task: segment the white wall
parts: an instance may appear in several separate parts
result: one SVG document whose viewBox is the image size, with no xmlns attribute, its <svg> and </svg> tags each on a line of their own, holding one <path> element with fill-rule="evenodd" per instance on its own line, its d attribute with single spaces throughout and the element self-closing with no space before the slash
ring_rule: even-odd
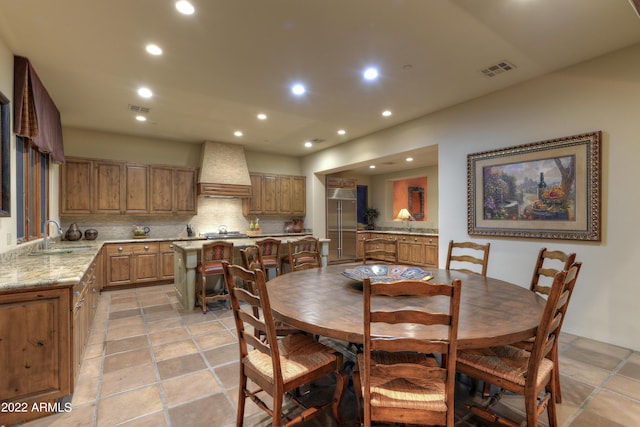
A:
<svg viewBox="0 0 640 427">
<path fill-rule="evenodd" d="M 377 153 L 382 154 L 392 146 L 396 152 L 438 143 L 439 149 L 439 205 L 440 263 L 442 268 L 446 258 L 446 242 L 452 239 L 492 242 L 488 275 L 528 286 L 539 247 L 544 247 L 575 252 L 584 264 L 564 325 L 564 331 L 640 351 L 640 287 L 638 283 L 636 262 L 640 259 L 640 247 L 636 244 L 640 235 L 636 221 L 640 207 L 640 200 L 634 187 L 640 180 L 640 144 L 638 140 L 640 133 L 640 44 L 413 121 L 303 159 L 303 169 L 307 175 L 344 166 Z M 602 169 L 602 242 L 589 242 L 542 240 L 508 238 L 476 239 L 467 235 L 466 155 L 471 153 L 578 134 L 597 130 L 603 130 Z M 309 200 L 317 201 L 316 194 L 309 194 Z M 312 223 L 325 221 L 314 217 Z"/>
<path fill-rule="evenodd" d="M 10 209 L 11 215 L 8 217 L 0 217 L 0 252 L 9 249 L 16 247 L 16 200 L 15 195 L 16 191 L 15 180 L 15 136 L 12 130 L 10 138 L 10 154 L 11 186 Z M 13 129 L 13 54 L 0 38 L 0 90 L 11 102 L 11 116 L 10 123 L 11 129 Z"/>
</svg>

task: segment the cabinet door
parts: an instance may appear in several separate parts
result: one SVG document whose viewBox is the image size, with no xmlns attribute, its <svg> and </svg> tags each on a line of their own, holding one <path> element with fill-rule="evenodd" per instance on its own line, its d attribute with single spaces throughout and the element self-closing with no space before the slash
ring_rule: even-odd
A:
<svg viewBox="0 0 640 427">
<path fill-rule="evenodd" d="M 71 329 L 71 300 L 69 288 L 59 288 L 0 295 L 0 341 L 2 349 L 0 353 L 0 365 L 2 369 L 2 379 L 0 383 L 0 402 L 12 401 L 28 402 L 28 409 L 35 402 L 51 401 L 68 395 L 72 392 Z M 0 414 L 0 424 L 12 425 L 18 423 L 14 416 L 5 412 Z M 29 416 L 28 412 L 19 415 Z"/>
<path fill-rule="evenodd" d="M 60 212 L 63 214 L 87 214 L 91 213 L 93 209 L 92 202 L 92 164 L 91 160 L 67 158 L 65 163 L 60 167 Z"/>
<path fill-rule="evenodd" d="M 107 287 L 130 284 L 133 280 L 133 265 L 132 260 L 133 254 L 131 250 L 124 245 L 108 245 L 106 251 L 106 285 Z"/>
<path fill-rule="evenodd" d="M 104 214 L 121 214 L 124 208 L 124 193 L 123 176 L 124 164 L 116 162 L 96 162 L 94 164 L 94 184 L 92 188 L 94 199 L 94 212 Z"/>
<path fill-rule="evenodd" d="M 197 214 L 196 199 L 196 182 L 197 178 L 195 169 L 181 169 L 179 168 L 174 170 L 174 212 L 177 214 Z"/>
<path fill-rule="evenodd" d="M 278 176 L 278 213 L 288 215 L 292 214 L 292 180 L 290 176 Z"/>
<path fill-rule="evenodd" d="M 438 250 L 439 248 L 438 237 L 426 237 L 425 254 L 425 265 L 434 268 L 438 268 L 439 264 L 438 259 Z"/>
<path fill-rule="evenodd" d="M 161 242 L 160 245 L 160 266 L 159 279 L 174 279 L 174 248 L 173 244 L 165 242 Z"/>
<path fill-rule="evenodd" d="M 148 244 L 138 244 L 134 250 L 133 258 L 134 268 L 134 283 L 149 282 L 158 281 L 159 263 L 159 247 L 158 243 L 150 243 Z"/>
<path fill-rule="evenodd" d="M 251 191 L 252 195 L 249 199 L 243 199 L 243 215 L 248 216 L 255 215 L 259 215 L 263 213 L 263 175 L 255 173 L 250 173 L 251 187 L 252 187 Z"/>
<path fill-rule="evenodd" d="M 126 202 L 125 213 L 149 213 L 149 197 L 148 174 L 148 165 L 125 164 L 125 186 Z"/>
<path fill-rule="evenodd" d="M 302 176 L 292 176 L 292 202 L 291 207 L 292 211 L 292 215 L 297 216 L 306 216 L 306 177 Z"/>
<path fill-rule="evenodd" d="M 278 177 L 273 175 L 263 175 L 263 181 L 262 204 L 264 214 L 275 214 L 279 213 L 278 208 Z"/>
<path fill-rule="evenodd" d="M 174 176 L 173 169 L 169 167 L 152 166 L 149 170 L 150 178 L 150 211 L 153 213 L 166 214 L 170 214 L 174 212 L 175 201 L 174 200 Z"/>
</svg>

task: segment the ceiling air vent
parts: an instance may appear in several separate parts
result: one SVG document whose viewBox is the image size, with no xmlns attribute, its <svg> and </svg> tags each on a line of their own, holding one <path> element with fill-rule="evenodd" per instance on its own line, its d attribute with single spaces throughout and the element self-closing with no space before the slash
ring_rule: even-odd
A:
<svg viewBox="0 0 640 427">
<path fill-rule="evenodd" d="M 142 113 L 146 114 L 150 112 L 150 108 L 149 107 L 145 107 L 133 105 L 129 104 L 128 106 L 130 111 L 137 113 Z"/>
<path fill-rule="evenodd" d="M 483 74 L 489 77 L 493 77 L 504 72 L 512 70 L 517 67 L 511 63 L 507 61 L 501 61 L 498 63 L 490 66 L 482 70 L 481 70 Z"/>
</svg>

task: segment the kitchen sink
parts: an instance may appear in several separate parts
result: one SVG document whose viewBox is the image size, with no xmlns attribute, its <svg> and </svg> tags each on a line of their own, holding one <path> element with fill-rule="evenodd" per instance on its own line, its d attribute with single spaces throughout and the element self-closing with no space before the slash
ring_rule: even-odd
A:
<svg viewBox="0 0 640 427">
<path fill-rule="evenodd" d="M 90 249 L 93 246 L 85 245 L 78 246 L 67 246 L 56 248 L 43 249 L 41 250 L 31 252 L 28 256 L 36 256 L 57 255 L 68 254 L 74 251 Z"/>
</svg>

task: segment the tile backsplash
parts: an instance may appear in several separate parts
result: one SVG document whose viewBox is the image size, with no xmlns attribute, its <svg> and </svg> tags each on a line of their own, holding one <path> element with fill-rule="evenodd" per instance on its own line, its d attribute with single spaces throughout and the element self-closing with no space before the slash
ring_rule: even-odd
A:
<svg viewBox="0 0 640 427">
<path fill-rule="evenodd" d="M 61 217 L 61 223 L 64 234 L 72 223 L 76 223 L 82 231 L 92 228 L 98 230 L 98 239 L 103 240 L 126 239 L 131 238 L 133 225 L 137 225 L 150 228 L 150 237 L 165 238 L 187 237 L 187 224 L 191 224 L 192 228 L 196 235 L 208 232 L 217 232 L 220 225 L 226 225 L 227 230 L 244 232 L 248 230 L 250 222 L 255 217 L 245 218 L 242 213 L 242 200 L 234 198 L 213 198 L 199 197 L 198 202 L 198 213 L 194 216 L 157 216 L 151 215 L 145 216 L 103 215 L 69 216 Z M 284 223 L 289 217 L 272 217 L 268 218 L 260 218 L 260 225 L 263 233 L 281 233 L 284 229 Z"/>
</svg>

